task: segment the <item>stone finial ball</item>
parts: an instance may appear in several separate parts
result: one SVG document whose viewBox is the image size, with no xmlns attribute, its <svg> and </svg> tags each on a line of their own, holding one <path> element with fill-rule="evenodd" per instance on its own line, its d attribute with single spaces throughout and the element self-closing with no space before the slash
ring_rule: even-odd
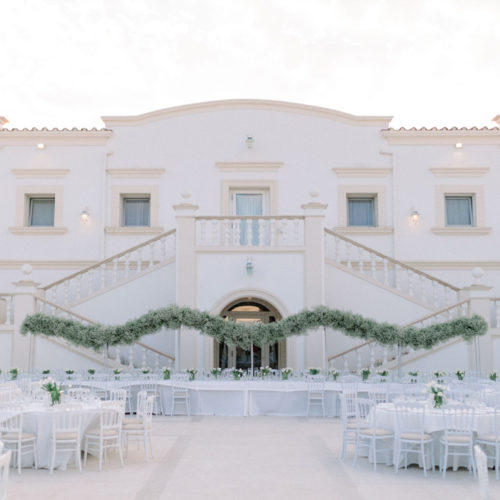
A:
<svg viewBox="0 0 500 500">
<path fill-rule="evenodd" d="M 480 267 L 474 267 L 472 270 L 472 274 L 475 279 L 478 279 L 482 278 L 484 274 L 484 270 Z"/>
<path fill-rule="evenodd" d="M 316 187 L 311 188 L 311 190 L 309 192 L 310 196 L 314 198 L 318 197 L 320 194 L 320 192 L 319 188 L 315 186 Z"/>
<path fill-rule="evenodd" d="M 21 270 L 23 274 L 27 276 L 31 274 L 33 269 L 31 264 L 26 263 L 22 265 Z"/>
</svg>

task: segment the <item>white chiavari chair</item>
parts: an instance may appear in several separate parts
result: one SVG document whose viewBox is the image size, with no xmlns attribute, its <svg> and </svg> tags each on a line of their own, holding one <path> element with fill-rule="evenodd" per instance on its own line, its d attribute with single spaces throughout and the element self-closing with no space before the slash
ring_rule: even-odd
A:
<svg viewBox="0 0 500 500">
<path fill-rule="evenodd" d="M 474 407 L 466 405 L 459 404 L 443 406 L 442 412 L 445 427 L 443 436 L 439 439 L 440 447 L 440 468 L 443 478 L 445 478 L 448 465 L 448 456 L 464 456 L 468 457 L 468 469 L 473 471 L 476 478 L 476 470 L 473 452 L 473 446 L 474 442 L 473 429 L 475 413 Z"/>
<path fill-rule="evenodd" d="M 401 454 L 404 454 L 405 471 L 407 468 L 409 454 L 417 454 L 422 465 L 425 477 L 427 477 L 427 467 L 429 464 L 434 471 L 434 444 L 432 435 L 424 431 L 426 408 L 426 403 L 395 402 L 396 418 L 396 429 L 394 445 L 395 449 L 394 458 L 394 465 L 395 473 L 398 472 L 401 458 Z"/>
<path fill-rule="evenodd" d="M 176 413 L 176 405 L 184 405 L 187 415 L 190 416 L 190 399 L 188 385 L 189 379 L 189 375 L 185 373 L 178 373 L 173 375 L 171 385 L 171 416 L 174 416 Z"/>
<path fill-rule="evenodd" d="M 60 409 L 56 410 L 52 415 L 51 450 L 50 466 L 49 469 L 51 475 L 53 472 L 57 452 L 74 452 L 75 464 L 81 473 L 81 437 L 82 415 L 82 408 L 74 407 L 67 405 L 63 405 Z"/>
<path fill-rule="evenodd" d="M 325 380 L 324 376 L 320 375 L 310 375 L 307 379 L 307 404 L 306 415 L 309 416 L 310 412 L 311 406 L 320 406 L 321 408 L 323 419 L 325 416 Z"/>
<path fill-rule="evenodd" d="M 7 492 L 8 479 L 9 475 L 9 466 L 12 452 L 9 450 L 7 451 L 0 452 L 0 500 L 5 500 Z"/>
<path fill-rule="evenodd" d="M 500 479 L 499 478 L 500 456 L 500 406 L 496 406 L 494 409 L 494 415 L 493 432 L 490 434 L 479 434 L 475 440 L 476 444 L 481 444 L 487 450 L 493 450 L 486 454 L 487 458 L 493 460 L 495 464 L 495 470 L 496 480 Z"/>
<path fill-rule="evenodd" d="M 482 451 L 479 445 L 474 445 L 474 453 L 477 469 L 479 484 L 480 496 L 480 500 L 490 500 L 489 489 L 489 482 L 487 462 L 487 458 L 486 454 Z"/>
<path fill-rule="evenodd" d="M 340 396 L 340 401 L 341 417 L 343 425 L 343 440 L 341 456 L 342 461 L 345 461 L 348 444 L 356 445 L 356 413 L 355 402 L 357 395 L 353 393 L 342 393 Z"/>
<path fill-rule="evenodd" d="M 125 444 L 125 457 L 128 453 L 128 446 L 129 440 L 143 441 L 146 459 L 147 462 L 151 456 L 152 458 L 152 443 L 151 439 L 152 425 L 152 419 L 154 404 L 154 396 L 152 395 L 147 397 L 141 408 L 137 413 L 139 418 L 135 419 L 135 422 L 130 420 L 124 421 L 122 428 L 123 436 Z"/>
</svg>

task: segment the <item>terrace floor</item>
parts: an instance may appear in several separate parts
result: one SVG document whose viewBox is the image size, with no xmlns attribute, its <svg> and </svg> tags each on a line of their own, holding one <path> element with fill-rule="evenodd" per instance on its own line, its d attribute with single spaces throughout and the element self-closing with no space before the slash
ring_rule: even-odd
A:
<svg viewBox="0 0 500 500">
<path fill-rule="evenodd" d="M 47 470 L 35 470 L 24 469 L 20 477 L 11 469 L 7 499 L 19 500 L 48 499 L 54 500 L 107 499 L 133 500 L 180 499 L 270 499 L 275 500 L 308 499 L 389 500 L 396 499 L 441 500 L 454 498 L 473 499 L 480 498 L 478 484 L 466 470 L 448 471 L 445 481 L 436 472 L 424 478 L 422 470 L 412 467 L 395 475 L 392 468 L 380 464 L 375 474 L 366 459 L 360 459 L 356 468 L 352 467 L 350 459 L 345 464 L 339 459 L 342 439 L 342 426 L 338 419 L 278 417 L 160 417 L 155 419 L 153 436 L 154 458 L 149 463 L 145 462 L 143 452 L 133 444 L 125 463 L 125 468 L 121 468 L 116 453 L 111 453 L 102 472 L 97 472 L 97 459 L 91 458 L 81 474 L 71 466 L 66 472 L 57 471 L 51 476 Z M 500 482 L 495 482 L 494 473 L 490 471 L 490 491 L 493 498 L 500 498 Z"/>
</svg>

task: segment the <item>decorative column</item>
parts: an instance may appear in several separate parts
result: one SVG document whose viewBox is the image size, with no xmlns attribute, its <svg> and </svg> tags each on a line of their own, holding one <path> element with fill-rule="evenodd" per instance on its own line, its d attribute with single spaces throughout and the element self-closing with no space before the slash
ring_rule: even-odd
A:
<svg viewBox="0 0 500 500">
<path fill-rule="evenodd" d="M 28 264 L 24 264 L 21 269 L 25 279 L 12 283 L 16 288 L 14 304 L 14 332 L 11 347 L 11 367 L 23 370 L 28 370 L 34 366 L 35 341 L 34 335 L 30 334 L 24 335 L 20 333 L 20 328 L 26 316 L 35 313 L 35 298 L 37 294 L 37 287 L 41 284 L 28 279 L 32 271 L 32 266 Z"/>
<path fill-rule="evenodd" d="M 177 228 L 176 235 L 176 293 L 178 305 L 196 308 L 197 298 L 197 266 L 195 250 L 196 240 L 196 231 L 195 214 L 199 207 L 188 202 L 190 194 L 183 193 L 184 202 L 173 206 L 176 213 Z M 203 355 L 203 336 L 195 330 L 181 327 L 176 345 L 176 369 L 181 370 L 194 368 L 203 369 L 200 365 L 200 359 Z"/>
<path fill-rule="evenodd" d="M 492 288 L 481 283 L 484 272 L 482 268 L 476 267 L 471 271 L 474 278 L 473 284 L 468 287 L 462 288 L 459 293 L 459 300 L 470 299 L 469 316 L 476 314 L 484 318 L 488 325 L 488 330 L 486 334 L 475 338 L 471 344 L 469 350 L 469 370 L 482 372 L 486 375 L 494 369 L 494 350 L 491 326 L 491 314 L 490 305 L 491 301 L 490 292 Z"/>
<path fill-rule="evenodd" d="M 304 306 L 309 309 L 325 304 L 324 264 L 325 257 L 324 252 L 324 218 L 327 205 L 314 200 L 319 194 L 319 190 L 315 189 L 310 193 L 313 200 L 301 206 L 305 214 L 304 231 L 305 254 L 304 259 Z M 326 371 L 327 365 L 325 346 L 325 331 L 322 327 L 314 331 L 310 331 L 306 337 L 297 337 L 297 368 L 319 367 Z"/>
</svg>

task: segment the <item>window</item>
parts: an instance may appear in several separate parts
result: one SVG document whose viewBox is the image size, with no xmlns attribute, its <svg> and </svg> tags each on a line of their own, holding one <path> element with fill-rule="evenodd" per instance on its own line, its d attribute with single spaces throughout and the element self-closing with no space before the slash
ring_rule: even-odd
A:
<svg viewBox="0 0 500 500">
<path fill-rule="evenodd" d="M 55 197 L 29 197 L 29 208 L 27 226 L 37 226 L 50 227 L 54 226 L 55 214 Z"/>
<path fill-rule="evenodd" d="M 475 226 L 474 215 L 474 209 L 473 196 L 464 196 L 451 195 L 445 196 L 446 222 L 446 226 Z"/>
<path fill-rule="evenodd" d="M 150 198 L 142 196 L 143 197 L 123 197 L 123 205 L 122 226 L 127 227 L 145 226 L 150 227 Z"/>
<path fill-rule="evenodd" d="M 375 196 L 350 196 L 347 198 L 348 206 L 348 226 L 369 226 L 373 227 L 376 226 Z"/>
</svg>

